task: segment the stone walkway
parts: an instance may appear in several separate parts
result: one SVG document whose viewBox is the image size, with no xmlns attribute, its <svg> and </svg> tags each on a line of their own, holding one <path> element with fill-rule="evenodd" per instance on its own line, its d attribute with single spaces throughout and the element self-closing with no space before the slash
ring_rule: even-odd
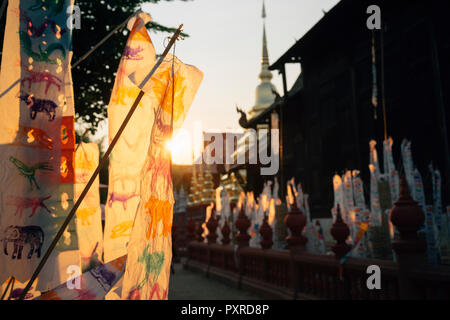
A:
<svg viewBox="0 0 450 320">
<path fill-rule="evenodd" d="M 203 274 L 196 272 L 183 269 L 181 263 L 177 263 L 175 266 L 175 274 L 171 274 L 168 299 L 171 300 L 261 300 L 264 298 L 251 292 L 243 291 L 215 279 L 208 278 Z"/>
</svg>

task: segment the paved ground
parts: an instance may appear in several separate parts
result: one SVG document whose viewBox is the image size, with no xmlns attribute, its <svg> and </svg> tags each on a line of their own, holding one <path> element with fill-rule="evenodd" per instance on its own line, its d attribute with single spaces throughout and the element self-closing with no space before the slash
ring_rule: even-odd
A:
<svg viewBox="0 0 450 320">
<path fill-rule="evenodd" d="M 243 291 L 214 279 L 208 278 L 203 274 L 196 272 L 183 269 L 181 263 L 177 263 L 175 266 L 175 274 L 171 274 L 169 289 L 169 300 L 259 300 L 263 299 L 262 297 L 250 292 Z"/>
</svg>

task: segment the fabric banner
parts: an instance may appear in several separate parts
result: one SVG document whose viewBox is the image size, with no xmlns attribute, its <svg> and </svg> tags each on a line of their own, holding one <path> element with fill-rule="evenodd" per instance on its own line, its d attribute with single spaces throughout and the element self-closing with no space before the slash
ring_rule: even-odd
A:
<svg viewBox="0 0 450 320">
<path fill-rule="evenodd" d="M 383 142 L 384 149 L 384 173 L 388 178 L 390 186 L 390 190 L 392 206 L 398 199 L 400 194 L 400 181 L 398 173 L 396 170 L 393 158 L 392 145 L 393 147 L 393 140 L 390 136 L 388 139 Z"/>
<path fill-rule="evenodd" d="M 378 183 L 375 173 L 375 167 L 373 164 L 369 164 L 370 178 L 370 204 L 371 214 L 370 225 L 374 227 L 381 227 L 382 223 L 382 212 L 380 202 Z"/>
<path fill-rule="evenodd" d="M 76 213 L 76 224 L 82 268 L 83 271 L 88 270 L 100 263 L 102 258 L 103 238 L 99 189 L 99 178 L 97 177 L 80 205 Z M 82 143 L 79 146 L 75 154 L 75 200 L 77 200 L 97 167 L 99 162 L 99 149 L 97 144 L 93 143 Z"/>
<path fill-rule="evenodd" d="M 0 255 L 0 284 L 13 275 L 19 282 L 27 282 L 73 205 L 74 185 L 73 155 L 75 139 L 74 130 L 74 112 L 72 86 L 70 72 L 71 48 L 71 31 L 66 23 L 72 19 L 65 9 L 74 2 L 70 0 L 50 2 L 11 0 L 8 5 L 0 82 L 0 114 L 2 133 L 0 140 L 0 175 L 1 179 L 0 196 L 1 201 L 0 230 L 4 249 Z M 41 291 L 50 289 L 67 279 L 66 268 L 71 265 L 79 265 L 78 242 L 75 230 L 75 222 L 71 222 L 40 275 L 36 289 Z"/>
<path fill-rule="evenodd" d="M 141 176 L 141 183 L 140 200 L 128 247 L 128 259 L 123 284 L 122 299 L 146 300 L 151 299 L 167 299 L 171 259 L 171 237 L 173 200 L 173 191 L 170 152 L 166 145 L 172 134 L 172 130 L 181 126 L 202 80 L 203 75 L 201 71 L 192 66 L 186 65 L 172 55 L 168 55 L 143 89 L 155 102 L 151 107 L 153 116 L 150 143 Z M 135 80 L 135 84 L 140 84 L 152 68 L 141 68 L 129 77 Z"/>
<path fill-rule="evenodd" d="M 353 179 L 352 177 L 354 198 L 356 207 L 358 207 L 363 210 L 366 206 L 364 195 L 362 178 L 361 180 L 360 176 L 360 172 L 357 170 L 353 170 L 352 173 Z"/>
<path fill-rule="evenodd" d="M 149 133 L 152 127 L 154 116 L 154 112 L 149 95 L 145 94 L 139 104 L 111 154 L 109 166 L 109 177 L 108 196 L 105 209 L 104 254 L 105 263 L 127 254 L 127 247 L 139 201 L 140 189 L 140 174 L 145 161 L 150 140 Z M 109 140 L 112 140 L 130 109 L 140 90 L 128 77 L 131 73 L 135 72 L 138 68 L 150 71 L 156 62 L 155 50 L 144 24 L 151 19 L 147 14 L 140 14 L 134 21 L 130 33 L 118 70 L 108 109 Z"/>
<path fill-rule="evenodd" d="M 376 148 L 376 144 L 377 144 L 375 140 L 371 140 L 369 143 L 370 152 L 369 159 L 369 164 L 373 165 L 373 172 L 377 180 L 379 180 L 381 175 L 379 163 L 378 156 Z"/>
<path fill-rule="evenodd" d="M 415 193 L 414 182 L 414 167 L 411 148 L 411 141 L 404 139 L 401 144 L 401 152 L 404 170 L 406 179 L 409 187 L 410 193 L 413 199 L 417 201 Z"/>
<path fill-rule="evenodd" d="M 103 265 L 100 265 L 76 277 L 68 279 L 68 280 L 55 288 L 34 299 L 36 300 L 103 300 L 105 296 L 121 278 L 124 271 L 127 257 L 123 256 Z"/>
<path fill-rule="evenodd" d="M 350 213 L 354 208 L 355 207 L 354 202 L 353 194 L 352 179 L 351 171 L 347 170 L 343 176 L 342 179 L 343 183 L 344 205 L 345 205 L 344 210 L 340 211 L 343 215 L 344 222 L 349 223 L 350 223 L 349 217 Z"/>
<path fill-rule="evenodd" d="M 344 197 L 343 184 L 341 176 L 337 174 L 335 174 L 332 179 L 334 194 L 334 201 L 333 212 L 337 210 L 337 206 L 339 205 L 342 216 L 344 219 L 344 212 L 346 211 Z M 334 219 L 335 218 L 333 214 L 333 221 Z"/>
</svg>

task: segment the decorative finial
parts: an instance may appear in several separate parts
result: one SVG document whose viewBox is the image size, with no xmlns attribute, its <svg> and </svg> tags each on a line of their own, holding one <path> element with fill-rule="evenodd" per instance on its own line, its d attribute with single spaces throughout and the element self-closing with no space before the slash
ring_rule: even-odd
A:
<svg viewBox="0 0 450 320">
<path fill-rule="evenodd" d="M 263 20 L 265 18 L 266 18 L 265 2 L 264 0 L 263 0 L 262 15 Z"/>
</svg>

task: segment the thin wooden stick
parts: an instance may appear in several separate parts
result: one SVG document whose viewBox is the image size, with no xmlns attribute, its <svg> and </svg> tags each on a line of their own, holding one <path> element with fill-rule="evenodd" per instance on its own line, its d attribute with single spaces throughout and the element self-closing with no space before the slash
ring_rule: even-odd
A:
<svg viewBox="0 0 450 320">
<path fill-rule="evenodd" d="M 71 210 L 40 262 L 18 300 L 23 300 L 35 280 L 44 266 L 50 255 L 56 246 L 59 240 L 63 234 L 74 215 L 76 211 L 86 195 L 100 171 L 104 166 L 108 158 L 130 119 L 142 98 L 145 93 L 142 89 L 159 66 L 163 61 L 172 46 L 177 39 L 181 32 L 182 25 L 181 24 L 175 32 L 168 45 L 159 59 L 148 75 L 140 85 L 140 91 L 132 106 L 122 124 L 111 142 L 100 163 L 93 174 Z"/>
<path fill-rule="evenodd" d="M 15 279 L 13 276 L 11 276 L 8 282 L 7 286 L 2 295 L 0 299 L 0 300 L 4 300 L 4 296 L 5 297 L 7 292 L 8 292 L 10 285 L 14 283 Z M 11 288 L 13 288 L 12 286 Z"/>
</svg>

